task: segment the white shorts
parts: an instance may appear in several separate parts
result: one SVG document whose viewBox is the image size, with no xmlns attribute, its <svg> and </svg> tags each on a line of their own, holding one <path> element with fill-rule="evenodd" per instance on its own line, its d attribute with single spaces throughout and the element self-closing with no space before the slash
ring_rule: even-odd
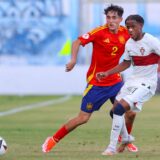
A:
<svg viewBox="0 0 160 160">
<path fill-rule="evenodd" d="M 150 86 L 144 83 L 140 82 L 135 82 L 137 83 L 129 81 L 127 83 L 126 81 L 124 85 L 121 89 L 116 98 L 116 100 L 121 101 L 119 100 L 124 99 L 130 106 L 130 108 L 132 111 L 139 112 L 142 110 L 142 106 L 144 102 L 148 101 L 153 95 L 151 91 L 150 90 Z"/>
</svg>

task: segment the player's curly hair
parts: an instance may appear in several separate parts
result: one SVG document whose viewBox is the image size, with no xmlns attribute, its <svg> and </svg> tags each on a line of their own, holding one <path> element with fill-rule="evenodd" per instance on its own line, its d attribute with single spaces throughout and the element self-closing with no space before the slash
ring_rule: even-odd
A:
<svg viewBox="0 0 160 160">
<path fill-rule="evenodd" d="M 144 24 L 144 20 L 143 17 L 137 14 L 133 15 L 130 15 L 126 18 L 125 23 L 125 25 L 127 21 L 130 20 L 134 20 L 139 23 L 143 25 Z"/>
<path fill-rule="evenodd" d="M 121 7 L 120 6 L 111 4 L 112 5 L 110 5 L 106 8 L 104 10 L 104 14 L 107 15 L 109 11 L 112 11 L 117 12 L 117 13 L 119 17 L 123 17 L 122 16 L 124 12 L 124 9 Z"/>
</svg>

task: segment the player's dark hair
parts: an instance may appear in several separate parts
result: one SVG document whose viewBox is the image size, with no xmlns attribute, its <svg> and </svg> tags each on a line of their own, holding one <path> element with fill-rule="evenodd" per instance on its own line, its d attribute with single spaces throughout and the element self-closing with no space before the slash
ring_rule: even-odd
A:
<svg viewBox="0 0 160 160">
<path fill-rule="evenodd" d="M 118 16 L 121 17 L 122 17 L 124 11 L 123 8 L 117 5 L 114 5 L 112 4 L 110 5 L 106 8 L 104 10 L 104 14 L 107 15 L 109 11 L 112 11 L 117 12 Z"/>
<path fill-rule="evenodd" d="M 144 20 L 142 16 L 135 14 L 137 15 L 131 15 L 126 18 L 125 23 L 125 25 L 127 21 L 130 20 L 134 20 L 139 23 L 143 25 L 144 25 Z"/>
</svg>

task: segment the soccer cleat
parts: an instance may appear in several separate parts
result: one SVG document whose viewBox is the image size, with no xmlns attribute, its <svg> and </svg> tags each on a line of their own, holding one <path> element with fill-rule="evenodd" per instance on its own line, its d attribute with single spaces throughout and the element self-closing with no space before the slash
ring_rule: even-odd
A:
<svg viewBox="0 0 160 160">
<path fill-rule="evenodd" d="M 50 152 L 52 148 L 56 145 L 57 142 L 52 138 L 54 137 L 48 137 L 45 141 L 43 145 L 42 146 L 42 151 L 45 153 Z"/>
<path fill-rule="evenodd" d="M 127 144 L 127 147 L 125 147 L 129 150 L 127 151 L 134 152 L 138 152 L 138 147 L 131 143 Z"/>
<path fill-rule="evenodd" d="M 138 152 L 138 148 L 132 143 L 135 139 L 132 135 L 130 135 L 126 138 L 122 138 L 122 143 L 117 150 L 119 152 L 123 152 L 125 149 L 126 147 L 128 151 L 133 152 Z"/>
<path fill-rule="evenodd" d="M 107 156 L 112 156 L 116 154 L 117 153 L 116 150 L 110 147 L 106 147 L 108 148 L 103 152 L 102 151 L 102 155 Z"/>
</svg>

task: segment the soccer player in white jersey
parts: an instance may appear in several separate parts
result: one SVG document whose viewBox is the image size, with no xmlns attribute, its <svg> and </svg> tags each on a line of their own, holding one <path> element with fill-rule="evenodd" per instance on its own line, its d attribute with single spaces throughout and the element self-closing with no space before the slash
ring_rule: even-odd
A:
<svg viewBox="0 0 160 160">
<path fill-rule="evenodd" d="M 130 39 L 126 42 L 124 57 L 124 61 L 114 68 L 107 71 L 97 73 L 97 80 L 101 81 L 103 78 L 116 73 L 121 72 L 125 70 L 131 66 L 129 65 L 133 65 L 133 72 L 129 79 L 127 79 L 124 85 L 121 89 L 118 95 L 117 95 L 113 110 L 113 119 L 110 139 L 110 143 L 106 149 L 102 154 L 105 155 L 112 155 L 123 150 L 126 144 L 133 140 L 128 134 L 126 130 L 124 117 L 124 113 L 129 110 L 136 111 L 141 111 L 143 103 L 149 100 L 155 93 L 156 88 L 157 84 L 157 75 L 158 61 L 160 58 L 160 41 L 156 38 L 148 33 L 144 33 L 142 30 L 144 23 L 144 19 L 139 15 L 129 15 L 125 21 L 125 23 L 130 35 Z M 119 134 L 122 133 L 122 145 L 118 149 L 116 148 Z"/>
</svg>

